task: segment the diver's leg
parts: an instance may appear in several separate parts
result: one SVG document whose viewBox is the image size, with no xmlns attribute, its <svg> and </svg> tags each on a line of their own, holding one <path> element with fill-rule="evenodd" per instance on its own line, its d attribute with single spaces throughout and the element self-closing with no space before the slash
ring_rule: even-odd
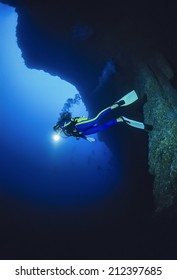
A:
<svg viewBox="0 0 177 280">
<path fill-rule="evenodd" d="M 82 132 L 82 131 L 91 127 L 95 125 L 97 125 L 101 118 L 102 118 L 106 115 L 112 110 L 118 107 L 122 106 L 126 106 L 134 102 L 139 98 L 134 90 L 130 92 L 123 97 L 112 105 L 104 109 L 100 112 L 98 114 L 95 118 L 89 119 L 76 124 L 76 126 L 78 129 L 78 130 Z"/>
<path fill-rule="evenodd" d="M 107 107 L 107 108 L 103 110 L 94 118 L 86 120 L 87 121 L 82 121 L 76 124 L 77 129 L 81 132 L 82 132 L 91 127 L 96 126 L 97 126 L 97 125 L 101 118 L 102 118 L 106 115 L 112 110 L 111 107 Z"/>
<path fill-rule="evenodd" d="M 91 127 L 98 124 L 99 120 L 109 113 L 110 111 L 116 108 L 121 106 L 125 106 L 130 104 L 134 102 L 139 98 L 134 90 L 130 92 L 123 97 L 112 105 L 113 106 L 110 106 L 105 109 L 104 109 L 100 112 L 98 114 L 95 118 L 89 119 L 76 124 L 77 128 L 84 129 Z"/>
<path fill-rule="evenodd" d="M 122 116 L 118 118 L 117 121 L 118 122 L 123 122 L 127 124 L 136 128 L 145 130 L 146 131 L 150 131 L 154 128 L 152 127 L 154 126 L 146 124 L 142 122 L 140 122 L 133 120 L 127 118 L 123 116 Z"/>
<path fill-rule="evenodd" d="M 85 130 L 84 133 L 86 135 L 88 135 L 100 132 L 116 124 L 117 124 L 117 120 L 116 119 L 114 120 L 110 120 L 105 123 L 104 124 L 91 127 Z"/>
<path fill-rule="evenodd" d="M 124 96 L 119 100 L 112 105 L 111 108 L 111 109 L 115 109 L 119 107 L 126 106 L 131 104 L 137 100 L 138 100 L 138 97 L 135 91 L 134 90 L 130 92 Z"/>
<path fill-rule="evenodd" d="M 129 125 L 137 128 L 142 129 L 146 131 L 150 131 L 154 128 L 151 125 L 145 124 L 141 122 L 135 121 L 127 118 L 123 116 L 122 116 L 118 118 L 113 120 L 110 120 L 105 123 L 101 125 L 93 126 L 83 130 L 84 135 L 88 135 L 100 132 L 118 123 L 125 123 Z"/>
</svg>

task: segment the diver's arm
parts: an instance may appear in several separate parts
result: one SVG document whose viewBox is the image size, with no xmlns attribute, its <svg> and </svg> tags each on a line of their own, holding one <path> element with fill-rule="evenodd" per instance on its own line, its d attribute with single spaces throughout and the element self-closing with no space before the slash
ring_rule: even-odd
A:
<svg viewBox="0 0 177 280">
<path fill-rule="evenodd" d="M 76 140 L 80 140 L 78 139 L 82 138 L 86 140 L 88 139 L 84 136 L 86 135 L 80 135 L 76 137 L 75 135 Z"/>
<path fill-rule="evenodd" d="M 80 135 L 80 136 L 75 138 L 78 140 L 81 138 L 82 138 L 90 142 L 95 142 L 95 139 L 92 137 L 87 137 L 84 135 Z"/>
<path fill-rule="evenodd" d="M 90 142 L 95 142 L 95 138 L 91 137 L 86 137 L 86 140 Z"/>
</svg>

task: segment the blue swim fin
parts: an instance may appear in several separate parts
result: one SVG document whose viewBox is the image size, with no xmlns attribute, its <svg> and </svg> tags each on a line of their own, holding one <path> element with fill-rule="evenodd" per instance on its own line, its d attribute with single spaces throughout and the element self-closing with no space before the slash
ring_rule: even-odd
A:
<svg viewBox="0 0 177 280">
<path fill-rule="evenodd" d="M 119 105 L 117 106 L 126 106 L 131 104 L 137 100 L 138 100 L 138 97 L 135 91 L 136 90 L 133 90 L 127 94 L 121 98 L 121 99 L 114 103 L 117 104 Z"/>
</svg>

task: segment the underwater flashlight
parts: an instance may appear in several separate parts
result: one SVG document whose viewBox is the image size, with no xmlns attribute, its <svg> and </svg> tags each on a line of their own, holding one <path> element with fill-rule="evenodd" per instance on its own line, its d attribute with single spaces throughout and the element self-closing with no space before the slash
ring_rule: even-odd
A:
<svg viewBox="0 0 177 280">
<path fill-rule="evenodd" d="M 60 135 L 58 134 L 54 134 L 53 136 L 53 140 L 56 142 L 58 142 L 60 139 Z"/>
</svg>

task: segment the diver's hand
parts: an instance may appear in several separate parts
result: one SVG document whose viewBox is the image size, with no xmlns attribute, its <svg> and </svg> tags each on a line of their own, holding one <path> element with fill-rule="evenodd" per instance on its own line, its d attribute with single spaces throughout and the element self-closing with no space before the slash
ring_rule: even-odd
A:
<svg viewBox="0 0 177 280">
<path fill-rule="evenodd" d="M 87 139 L 86 137 L 87 141 L 91 142 L 95 142 L 95 139 L 91 137 L 87 137 Z"/>
</svg>

